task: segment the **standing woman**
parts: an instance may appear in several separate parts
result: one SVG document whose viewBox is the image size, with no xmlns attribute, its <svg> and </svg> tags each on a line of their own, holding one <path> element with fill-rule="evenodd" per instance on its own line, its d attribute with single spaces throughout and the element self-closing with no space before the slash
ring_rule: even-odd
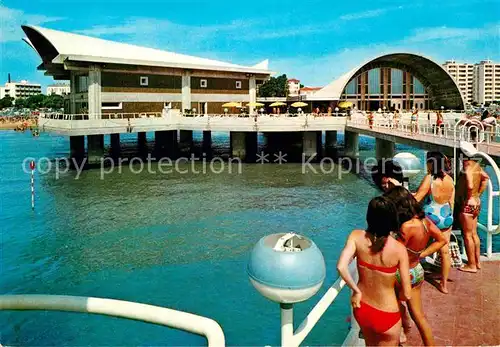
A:
<svg viewBox="0 0 500 347">
<path fill-rule="evenodd" d="M 428 152 L 426 157 L 427 167 L 427 174 L 422 181 L 417 191 L 414 195 L 417 201 L 424 201 L 423 208 L 425 214 L 443 233 L 446 239 L 446 245 L 440 249 L 442 261 L 441 272 L 441 281 L 439 289 L 444 295 L 448 293 L 447 283 L 451 266 L 451 261 L 448 244 L 450 239 L 453 222 L 453 213 L 455 194 L 454 180 L 447 173 L 450 164 L 448 160 L 441 152 Z"/>
<path fill-rule="evenodd" d="M 362 331 L 367 346 L 398 345 L 401 331 L 401 315 L 395 289 L 397 269 L 401 274 L 402 291 L 401 299 L 410 300 L 411 290 L 408 255 L 404 246 L 389 235 L 398 230 L 398 222 L 396 209 L 393 203 L 386 197 L 376 197 L 369 202 L 366 218 L 368 226 L 366 230 L 354 230 L 349 236 L 338 262 L 337 268 L 341 276 L 353 292 L 351 299 L 354 315 Z M 356 256 L 359 276 L 359 281 L 357 285 L 348 271 L 349 262 Z"/>
</svg>

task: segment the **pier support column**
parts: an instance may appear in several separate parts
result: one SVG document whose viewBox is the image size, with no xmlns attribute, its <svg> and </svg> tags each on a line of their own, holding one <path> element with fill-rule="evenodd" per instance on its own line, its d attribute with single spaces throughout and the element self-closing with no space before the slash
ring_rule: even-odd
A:
<svg viewBox="0 0 500 347">
<path fill-rule="evenodd" d="M 190 154 L 192 150 L 193 138 L 193 131 L 191 130 L 180 130 L 179 133 L 179 149 L 180 153 L 185 154 Z"/>
<path fill-rule="evenodd" d="M 245 146 L 246 162 L 251 162 L 255 163 L 257 158 L 258 144 L 258 133 L 256 132 L 246 132 L 245 135 Z"/>
<path fill-rule="evenodd" d="M 306 160 L 314 156 L 314 159 L 318 159 L 321 155 L 321 132 L 317 131 L 308 131 L 304 132 L 303 131 L 302 152 L 303 156 Z"/>
<path fill-rule="evenodd" d="M 333 157 L 337 155 L 337 131 L 325 131 L 325 155 L 329 157 Z"/>
<path fill-rule="evenodd" d="M 377 138 L 376 141 L 376 156 L 377 160 L 385 159 L 389 159 L 393 157 L 394 157 L 395 151 L 395 143 L 391 141 L 386 140 Z"/>
<path fill-rule="evenodd" d="M 345 131 L 344 136 L 344 140 L 345 144 L 344 145 L 345 149 L 344 152 L 345 156 L 349 157 L 356 158 L 359 156 L 359 134 L 355 132 L 347 131 Z"/>
<path fill-rule="evenodd" d="M 101 68 L 96 65 L 91 65 L 89 69 L 88 82 L 88 107 L 89 119 L 101 119 L 102 105 L 101 82 Z"/>
<path fill-rule="evenodd" d="M 181 112 L 184 113 L 186 109 L 187 110 L 191 110 L 191 79 L 190 72 L 188 71 L 184 71 L 182 75 L 182 108 Z"/>
<path fill-rule="evenodd" d="M 234 158 L 238 158 L 242 160 L 242 161 L 246 160 L 246 137 L 244 132 L 230 132 L 230 157 Z"/>
<path fill-rule="evenodd" d="M 87 155 L 89 164 L 100 164 L 104 154 L 104 135 L 87 135 Z"/>
<path fill-rule="evenodd" d="M 138 150 L 140 154 L 140 155 L 145 156 L 147 155 L 147 141 L 146 132 L 138 132 L 137 136 L 138 142 Z"/>
<path fill-rule="evenodd" d="M 120 139 L 120 134 L 118 133 L 114 133 L 116 134 L 110 134 L 111 152 L 111 156 L 114 158 L 118 158 L 120 155 L 121 150 Z"/>
<path fill-rule="evenodd" d="M 70 153 L 71 165 L 74 169 L 78 164 L 78 166 L 83 162 L 85 155 L 85 140 L 84 136 L 70 136 Z"/>
<path fill-rule="evenodd" d="M 256 102 L 256 78 L 255 76 L 251 76 L 249 79 L 249 100 L 250 104 L 252 104 Z M 255 110 L 254 106 L 249 106 L 249 114 L 252 115 L 256 113 Z"/>
<path fill-rule="evenodd" d="M 203 144 L 202 142 L 203 153 L 205 154 L 206 158 L 211 158 L 212 156 L 212 140 L 211 131 L 203 131 Z"/>
<path fill-rule="evenodd" d="M 177 138 L 177 130 L 170 130 L 166 131 L 155 131 L 155 153 L 154 155 L 156 159 L 158 159 L 166 157 L 172 159 L 176 157 L 177 153 L 177 147 L 178 143 Z"/>
</svg>

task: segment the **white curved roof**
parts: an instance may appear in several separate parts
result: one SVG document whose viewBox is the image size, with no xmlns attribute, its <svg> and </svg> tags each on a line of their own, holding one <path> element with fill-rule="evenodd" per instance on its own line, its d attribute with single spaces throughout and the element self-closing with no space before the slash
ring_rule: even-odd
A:
<svg viewBox="0 0 500 347">
<path fill-rule="evenodd" d="M 362 68 L 363 64 L 356 68 L 351 70 L 333 81 L 321 89 L 311 95 L 307 95 L 307 100 L 339 100 L 341 96 L 344 89 L 350 80 L 355 75 L 358 70 Z"/>
<path fill-rule="evenodd" d="M 66 60 L 102 63 L 110 63 L 151 66 L 215 70 L 268 74 L 272 73 L 268 70 L 268 61 L 266 60 L 252 67 L 239 65 L 166 51 L 117 42 L 81 35 L 34 26 L 23 26 L 36 31 L 52 44 L 59 54 L 52 61 L 52 63 L 61 64 Z M 28 37 L 28 41 L 34 42 L 32 38 Z"/>
</svg>

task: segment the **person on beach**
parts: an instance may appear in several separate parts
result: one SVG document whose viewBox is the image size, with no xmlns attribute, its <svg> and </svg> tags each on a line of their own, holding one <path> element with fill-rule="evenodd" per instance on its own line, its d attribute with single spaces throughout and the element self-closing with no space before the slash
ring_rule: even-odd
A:
<svg viewBox="0 0 500 347">
<path fill-rule="evenodd" d="M 428 152 L 426 156 L 427 168 L 427 174 L 422 181 L 417 191 L 414 195 L 418 202 L 423 202 L 423 207 L 426 217 L 430 219 L 443 233 L 446 239 L 446 245 L 439 250 L 442 258 L 441 275 L 441 281 L 438 289 L 444 294 L 448 293 L 447 283 L 451 266 L 451 261 L 448 244 L 450 239 L 453 222 L 453 211 L 455 199 L 455 192 L 454 181 L 447 173 L 449 166 L 449 161 L 441 152 Z"/>
<path fill-rule="evenodd" d="M 393 345 L 398 345 L 401 331 L 401 315 L 397 296 L 395 291 L 396 275 L 398 269 L 401 275 L 401 283 L 400 300 L 411 300 L 411 290 L 408 255 L 405 247 L 399 242 L 390 236 L 391 232 L 396 232 L 398 228 L 397 210 L 393 203 L 387 197 L 376 197 L 371 200 L 368 206 L 366 218 L 368 226 L 366 230 L 353 230 L 349 236 L 345 246 L 339 258 L 337 268 L 340 275 L 353 292 L 351 299 L 354 316 L 360 327 L 366 342 L 366 346 Z M 356 284 L 349 272 L 348 267 L 353 257 L 357 257 L 357 265 L 360 281 Z"/>
<path fill-rule="evenodd" d="M 419 261 L 436 252 L 446 244 L 446 238 L 433 222 L 426 218 L 422 208 L 410 192 L 402 186 L 396 186 L 384 194 L 388 199 L 394 203 L 397 209 L 399 224 L 399 230 L 396 236 L 397 240 L 405 246 L 409 257 L 410 276 L 412 288 L 411 297 L 407 304 L 411 318 L 415 323 L 421 336 L 424 345 L 429 346 L 434 345 L 434 340 L 431 327 L 427 320 L 423 311 L 421 290 L 424 279 L 424 270 Z M 406 313 L 405 305 L 401 304 L 402 321 L 403 331 L 400 342 L 405 343 L 410 327 L 410 322 Z M 399 281 L 400 276 L 396 275 Z"/>
<path fill-rule="evenodd" d="M 458 217 L 461 228 L 468 260 L 468 264 L 457 270 L 474 273 L 481 268 L 480 261 L 480 240 L 477 232 L 478 218 L 480 213 L 481 205 L 480 197 L 485 190 L 488 184 L 489 177 L 478 163 L 462 154 L 463 162 L 463 170 L 457 180 L 456 195 L 456 204 L 458 213 Z"/>
</svg>

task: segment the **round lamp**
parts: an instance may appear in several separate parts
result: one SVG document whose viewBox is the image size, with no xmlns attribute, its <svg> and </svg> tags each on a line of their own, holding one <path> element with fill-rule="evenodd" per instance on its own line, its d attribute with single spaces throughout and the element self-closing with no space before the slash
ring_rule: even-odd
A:
<svg viewBox="0 0 500 347">
<path fill-rule="evenodd" d="M 224 113 L 227 113 L 228 111 L 228 109 L 226 108 L 224 108 Z"/>
<path fill-rule="evenodd" d="M 251 252 L 247 270 L 250 281 L 259 293 L 272 301 L 280 303 L 295 303 L 305 301 L 317 293 L 323 283 L 326 273 L 325 261 L 322 254 L 313 241 L 305 237 L 291 233 L 280 233 L 266 236 L 260 239 Z"/>
<path fill-rule="evenodd" d="M 335 111 L 338 112 L 339 110 L 338 106 L 337 108 L 336 106 Z"/>
<path fill-rule="evenodd" d="M 394 161 L 401 166 L 403 173 L 404 178 L 411 178 L 419 174 L 422 168 L 420 160 L 414 154 L 405 152 L 396 154 L 393 158 Z"/>
</svg>

